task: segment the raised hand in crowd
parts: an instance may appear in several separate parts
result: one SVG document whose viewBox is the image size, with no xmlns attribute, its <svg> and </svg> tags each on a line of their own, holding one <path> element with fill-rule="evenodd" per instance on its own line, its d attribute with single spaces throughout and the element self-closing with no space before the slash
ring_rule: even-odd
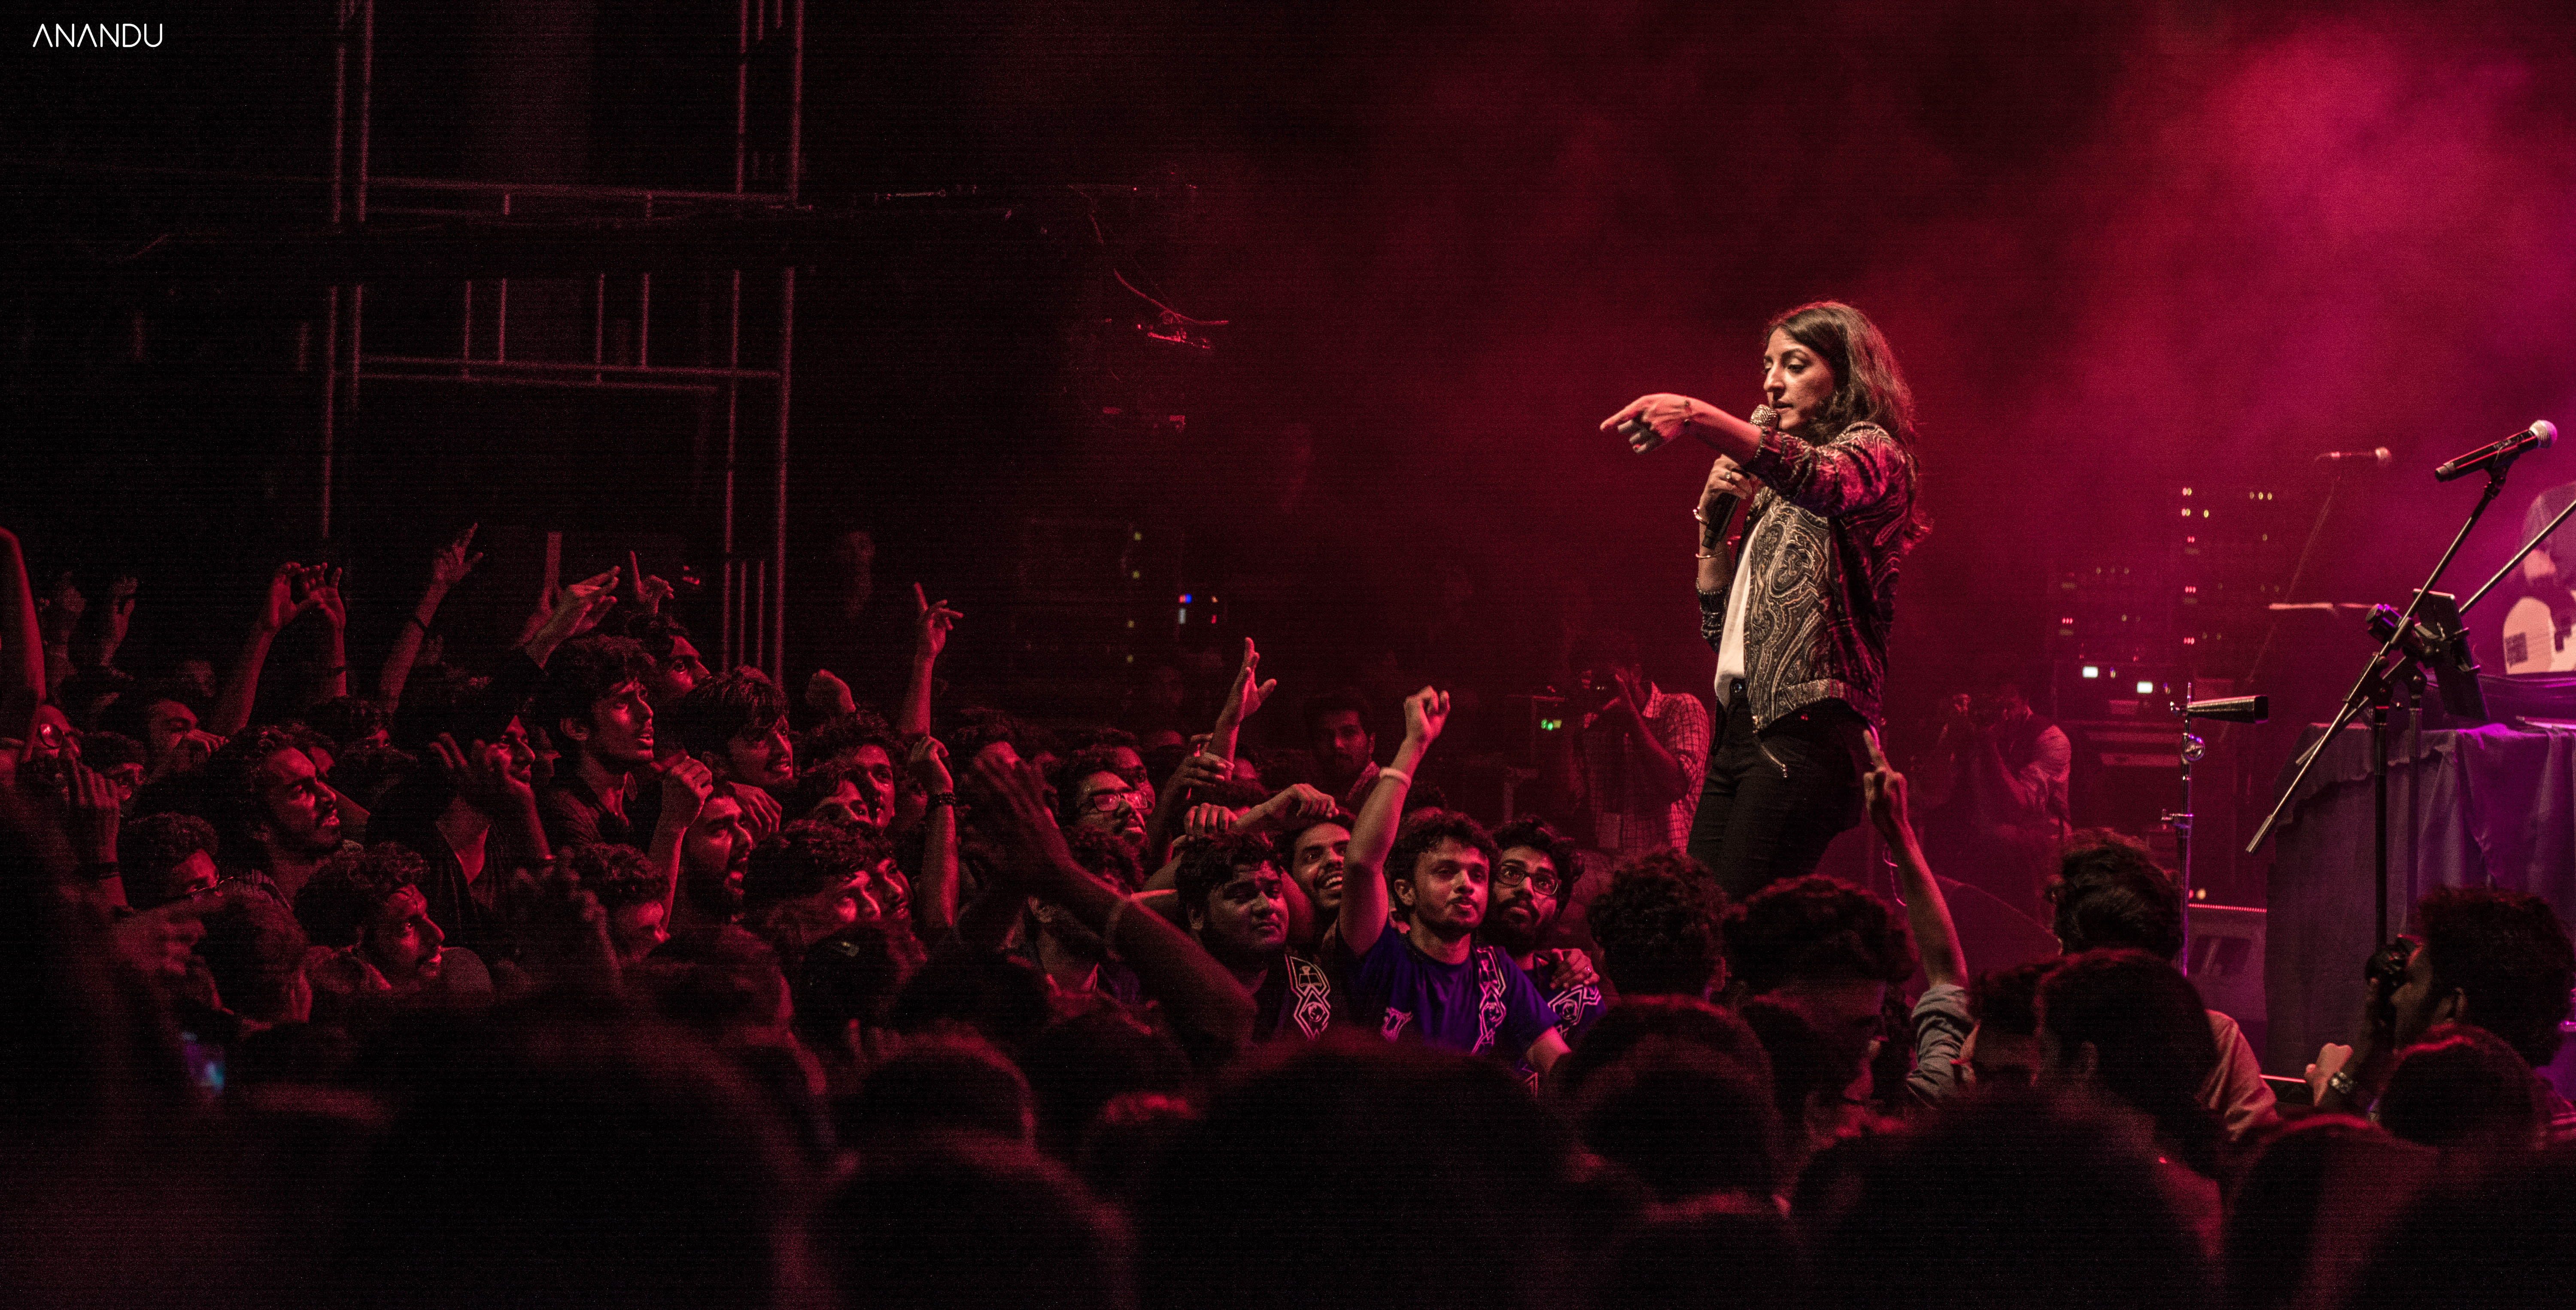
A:
<svg viewBox="0 0 2576 1310">
<path fill-rule="evenodd" d="M 522 646 L 531 661 L 542 668 L 557 647 L 595 625 L 616 602 L 616 588 L 621 569 L 613 568 L 562 588 L 560 596 L 548 596 Z"/>
<path fill-rule="evenodd" d="M 1266 800 L 1233 817 L 1231 831 L 1242 832 L 1292 828 L 1331 816 L 1338 808 L 1338 802 L 1318 788 L 1300 782 L 1285 788 Z"/>
<path fill-rule="evenodd" d="M 1378 781 L 1370 789 L 1347 846 L 1337 927 L 1346 946 L 1361 954 L 1375 944 L 1389 917 L 1389 891 L 1382 867 L 1394 843 L 1414 774 L 1444 729 L 1452 709 L 1450 694 L 1426 686 L 1402 702 L 1406 733 L 1391 763 L 1380 770 Z"/>
<path fill-rule="evenodd" d="M 944 651 L 950 635 L 962 614 L 951 608 L 948 601 L 930 602 L 921 583 L 914 584 L 917 609 L 915 645 L 910 675 L 894 727 L 906 736 L 930 732 L 936 663 Z"/>
<path fill-rule="evenodd" d="M 1175 831 L 1183 827 L 1194 800 L 1192 793 L 1198 789 L 1221 786 L 1231 778 L 1232 762 L 1202 748 L 1184 757 L 1156 794 L 1154 810 L 1148 818 L 1145 850 L 1148 862 L 1159 865 Z"/>
<path fill-rule="evenodd" d="M 979 827 L 1000 858 L 995 867 L 1013 890 L 1063 908 L 1101 937 L 1110 959 L 1123 959 L 1178 1026 L 1215 1049 L 1232 1050 L 1249 1038 L 1254 1015 L 1253 1002 L 1230 973 L 1184 932 L 1074 862 L 1046 800 L 1043 779 L 1032 763 L 980 756 L 971 768 L 979 787 Z"/>
<path fill-rule="evenodd" d="M 534 809 L 535 791 L 531 779 L 514 765 L 508 743 L 492 744 L 478 739 L 460 746 L 452 734 L 441 733 L 428 747 L 456 793 L 488 817 L 497 821 L 514 816 L 521 807 Z"/>
<path fill-rule="evenodd" d="M 312 568 L 292 561 L 279 565 L 268 581 L 248 637 L 225 680 L 214 709 L 202 726 L 219 736 L 230 737 L 248 726 L 264 664 L 276 635 L 316 604 L 309 581 Z"/>
<path fill-rule="evenodd" d="M 645 614 L 658 614 L 662 606 L 675 592 L 673 585 L 660 577 L 645 575 L 641 569 L 635 552 L 630 550 L 627 574 L 632 591 L 630 600 Z"/>
<path fill-rule="evenodd" d="M 718 786 L 709 767 L 683 751 L 653 765 L 660 778 L 660 811 L 645 854 L 664 880 L 660 895 L 664 923 L 670 923 L 677 909 L 676 898 L 685 855 L 686 837 L 716 793 Z"/>
<path fill-rule="evenodd" d="M 1219 758 L 1231 761 L 1235 755 L 1241 725 L 1250 719 L 1275 692 L 1278 685 L 1276 678 L 1265 681 L 1258 678 L 1259 656 L 1254 639 L 1244 639 L 1242 656 L 1205 749 Z"/>
<path fill-rule="evenodd" d="M 467 577 L 484 556 L 469 549 L 480 524 L 470 524 L 431 557 L 428 580 L 420 599 L 396 633 L 379 677 L 376 698 L 388 711 L 397 706 L 412 669 L 421 662 L 436 663 L 436 656 L 429 653 L 434 645 L 442 653 L 444 644 L 429 635 L 437 613 L 447 594 Z"/>
<path fill-rule="evenodd" d="M 35 599 L 27 578 L 20 541 L 11 531 L 0 527 L 0 626 L 0 677 L 0 735 L 17 736 L 23 732 L 37 706 L 46 699 L 46 663 Z"/>
<path fill-rule="evenodd" d="M 316 686 L 313 698 L 320 700 L 346 695 L 346 641 L 347 611 L 341 588 L 343 572 L 340 568 L 316 565 L 306 570 L 299 583 L 303 599 L 298 603 L 322 617 L 328 625 L 328 661 Z"/>
<path fill-rule="evenodd" d="M 107 602 L 93 619 L 91 648 L 84 654 L 89 666 L 95 668 L 112 668 L 115 656 L 128 635 L 140 579 L 130 575 L 120 575 L 110 582 L 107 593 Z"/>
<path fill-rule="evenodd" d="M 1908 811 L 1908 781 L 1887 762 L 1874 729 L 1865 734 L 1870 766 L 1862 779 L 1868 812 L 1897 867 L 1899 896 L 1904 902 L 1929 983 L 1964 986 L 1969 980 L 1968 968 L 1944 896 L 1925 859 Z"/>
<path fill-rule="evenodd" d="M 936 940 L 947 932 L 957 918 L 959 890 L 955 786 L 945 745 L 926 734 L 915 740 L 907 755 L 906 767 L 929 799 L 922 820 L 924 843 L 921 865 L 912 889 L 912 910 L 916 932 L 925 940 Z"/>
</svg>

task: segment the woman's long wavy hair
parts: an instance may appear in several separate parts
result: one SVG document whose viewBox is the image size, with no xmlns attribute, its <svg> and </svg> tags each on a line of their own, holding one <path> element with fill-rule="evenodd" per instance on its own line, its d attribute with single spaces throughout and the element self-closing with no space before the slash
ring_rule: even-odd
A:
<svg viewBox="0 0 2576 1310">
<path fill-rule="evenodd" d="M 1911 448 L 1915 438 L 1912 392 L 1886 340 L 1868 317 L 1855 307 L 1834 300 L 1805 304 L 1775 317 L 1763 330 L 1766 346 L 1773 332 L 1782 330 L 1824 360 L 1833 370 L 1836 387 L 1818 418 L 1818 431 L 1829 441 L 1857 422 L 1878 425 Z"/>
</svg>

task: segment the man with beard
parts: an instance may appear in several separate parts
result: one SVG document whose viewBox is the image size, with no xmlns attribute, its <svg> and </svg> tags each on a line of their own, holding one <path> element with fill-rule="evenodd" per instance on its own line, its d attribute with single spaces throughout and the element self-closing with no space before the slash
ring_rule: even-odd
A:
<svg viewBox="0 0 2576 1310">
<path fill-rule="evenodd" d="M 691 930 L 712 930 L 732 923 L 742 914 L 743 878 L 754 842 L 738 802 L 730 792 L 720 791 L 706 799 L 683 839 L 676 900 L 671 917 L 673 936 Z"/>
<path fill-rule="evenodd" d="M 1311 1040 L 1321 1036 L 1334 1019 L 1333 989 L 1318 963 L 1290 946 L 1286 881 L 1267 841 L 1243 834 L 1203 840 L 1182 859 L 1178 873 L 1178 894 L 1189 931 L 1199 944 L 1234 976 L 1256 1003 L 1252 1040 L 1260 1042 L 1292 1034 Z"/>
<path fill-rule="evenodd" d="M 1365 725 L 1365 706 L 1355 695 L 1337 692 L 1318 696 L 1303 707 L 1310 754 L 1316 768 L 1316 786 L 1353 810 L 1359 806 L 1357 794 L 1374 781 L 1374 738 Z"/>
<path fill-rule="evenodd" d="M 442 984 L 446 990 L 489 990 L 489 974 L 469 950 L 447 947 L 416 881 L 427 869 L 420 856 L 389 842 L 371 848 L 347 850 L 324 860 L 303 886 L 295 906 L 296 917 L 314 948 L 306 969 L 318 993 L 340 1004 L 373 996 L 401 1000 Z"/>
<path fill-rule="evenodd" d="M 1498 853 L 1493 880 L 1492 909 L 1478 933 L 1481 940 L 1504 950 L 1518 967 L 1534 979 L 1548 979 L 1541 991 L 1556 1019 L 1556 1030 L 1569 1047 L 1575 1045 L 1604 1007 L 1602 992 L 1588 969 L 1539 968 L 1539 944 L 1570 902 L 1582 872 L 1581 857 L 1575 845 L 1543 820 L 1532 816 L 1508 824 L 1492 833 Z"/>
<path fill-rule="evenodd" d="M 1370 793 L 1349 848 L 1336 928 L 1356 1017 L 1376 1016 L 1388 1040 L 1414 1040 L 1461 1052 L 1525 1058 L 1542 1073 L 1569 1050 L 1539 989 L 1499 947 L 1476 944 L 1474 934 L 1484 921 L 1489 883 L 1498 852 L 1491 837 L 1465 814 L 1425 808 L 1396 827 L 1415 770 L 1446 722 L 1450 697 L 1427 687 L 1404 702 L 1406 738 Z M 1389 920 L 1389 892 L 1407 911 L 1410 928 L 1399 929 Z"/>
<path fill-rule="evenodd" d="M 238 736 L 209 758 L 204 771 L 205 806 L 219 836 L 218 852 L 233 872 L 290 905 L 323 860 L 342 850 L 343 840 L 336 794 L 320 777 L 312 762 L 285 731 L 269 726 Z"/>
<path fill-rule="evenodd" d="M 1152 806 L 1152 792 L 1138 788 L 1125 776 L 1108 748 L 1091 748 L 1075 753 L 1062 767 L 1058 792 L 1060 822 L 1068 829 L 1089 829 L 1110 834 L 1142 859 L 1147 839 L 1146 819 Z"/>
</svg>

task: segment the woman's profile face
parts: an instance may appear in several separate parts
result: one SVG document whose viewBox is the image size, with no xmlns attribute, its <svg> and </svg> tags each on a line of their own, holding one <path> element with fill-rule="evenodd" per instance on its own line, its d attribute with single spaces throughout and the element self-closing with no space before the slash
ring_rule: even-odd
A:
<svg viewBox="0 0 2576 1310">
<path fill-rule="evenodd" d="M 1835 390 L 1838 381 L 1831 366 L 1820 356 L 1790 336 L 1784 328 L 1773 331 L 1766 345 L 1762 365 L 1766 402 L 1779 413 L 1779 427 L 1782 432 L 1803 433 L 1811 429 Z"/>
</svg>

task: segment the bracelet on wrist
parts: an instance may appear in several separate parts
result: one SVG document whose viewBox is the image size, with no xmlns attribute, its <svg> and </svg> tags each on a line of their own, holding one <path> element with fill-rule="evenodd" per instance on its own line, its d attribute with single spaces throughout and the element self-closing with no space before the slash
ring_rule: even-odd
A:
<svg viewBox="0 0 2576 1310">
<path fill-rule="evenodd" d="M 1413 781 L 1413 774 L 1391 766 L 1381 767 L 1378 776 L 1383 779 L 1393 780 L 1409 787 Z"/>
<path fill-rule="evenodd" d="M 957 798 L 953 792 L 933 792 L 926 795 L 927 808 L 954 807 Z"/>
</svg>

